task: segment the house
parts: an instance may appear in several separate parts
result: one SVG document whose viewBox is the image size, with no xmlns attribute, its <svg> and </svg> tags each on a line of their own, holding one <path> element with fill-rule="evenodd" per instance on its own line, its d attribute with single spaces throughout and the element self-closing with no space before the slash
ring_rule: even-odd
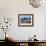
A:
<svg viewBox="0 0 46 46">
<path fill-rule="evenodd" d="M 29 0 L 0 0 L 0 23 L 2 24 L 3 22 L 3 17 L 11 17 L 12 19 L 12 24 L 10 28 L 11 29 L 7 31 L 8 35 L 8 36 L 12 37 L 12 39 L 19 40 L 27 40 L 35 35 L 36 35 L 38 40 L 46 40 L 46 3 L 44 2 L 42 6 L 38 8 L 34 8 L 29 4 Z M 32 27 L 19 27 L 18 24 L 18 14 L 33 14 L 34 16 L 34 26 Z M 3 25 L 0 25 L 0 39 L 3 40 L 5 39 L 4 34 L 5 33 L 1 30 L 1 26 Z M 45 4 L 44 5 L 44 3 L 45 3 Z M 9 34 L 10 34 L 11 35 L 9 35 Z"/>
</svg>

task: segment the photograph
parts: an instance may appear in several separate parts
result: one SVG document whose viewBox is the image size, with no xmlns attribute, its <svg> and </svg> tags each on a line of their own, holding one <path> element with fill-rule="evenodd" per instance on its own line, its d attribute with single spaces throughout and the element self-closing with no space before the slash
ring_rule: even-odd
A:
<svg viewBox="0 0 46 46">
<path fill-rule="evenodd" d="M 33 14 L 18 14 L 18 26 L 33 26 Z"/>
</svg>

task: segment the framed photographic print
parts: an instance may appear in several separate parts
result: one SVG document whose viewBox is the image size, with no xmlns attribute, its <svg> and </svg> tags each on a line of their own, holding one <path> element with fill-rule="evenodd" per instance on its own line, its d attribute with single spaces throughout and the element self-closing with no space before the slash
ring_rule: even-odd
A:
<svg viewBox="0 0 46 46">
<path fill-rule="evenodd" d="M 30 26 L 30 27 L 34 25 L 34 18 L 33 14 L 18 14 L 18 26 L 28 26 L 26 27 Z"/>
</svg>

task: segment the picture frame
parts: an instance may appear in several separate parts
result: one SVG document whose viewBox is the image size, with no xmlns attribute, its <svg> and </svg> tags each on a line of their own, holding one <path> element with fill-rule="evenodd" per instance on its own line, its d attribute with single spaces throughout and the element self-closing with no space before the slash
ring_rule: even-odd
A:
<svg viewBox="0 0 46 46">
<path fill-rule="evenodd" d="M 32 14 L 18 14 L 18 26 L 23 26 L 28 27 L 29 26 L 30 27 L 34 25 L 34 15 Z"/>
</svg>

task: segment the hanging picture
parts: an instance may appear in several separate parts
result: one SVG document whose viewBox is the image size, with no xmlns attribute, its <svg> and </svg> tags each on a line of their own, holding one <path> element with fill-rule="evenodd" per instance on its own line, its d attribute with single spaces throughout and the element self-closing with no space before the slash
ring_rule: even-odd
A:
<svg viewBox="0 0 46 46">
<path fill-rule="evenodd" d="M 30 26 L 30 27 L 34 25 L 34 18 L 33 14 L 18 14 L 18 26 Z"/>
</svg>

